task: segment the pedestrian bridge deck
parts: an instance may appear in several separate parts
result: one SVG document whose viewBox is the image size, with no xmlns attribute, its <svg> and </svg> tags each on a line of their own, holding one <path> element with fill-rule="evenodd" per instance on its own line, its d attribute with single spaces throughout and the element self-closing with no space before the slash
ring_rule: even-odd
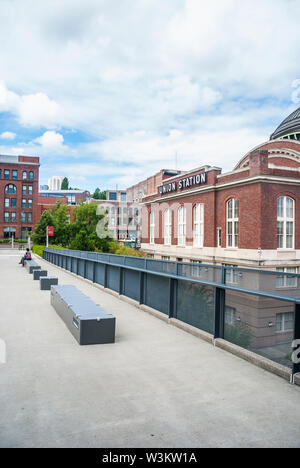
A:
<svg viewBox="0 0 300 468">
<path fill-rule="evenodd" d="M 300 388 L 292 385 L 280 378 L 160 320 L 81 279 L 40 259 L 38 263 L 52 276 L 58 276 L 60 284 L 72 284 L 116 317 L 116 343 L 111 344 L 80 347 L 50 305 L 50 291 L 40 291 L 39 285 L 18 262 L 20 253 L 3 249 L 0 253 L 0 338 L 6 344 L 6 363 L 0 364 L 0 447 L 259 447 L 300 447 Z"/>
</svg>

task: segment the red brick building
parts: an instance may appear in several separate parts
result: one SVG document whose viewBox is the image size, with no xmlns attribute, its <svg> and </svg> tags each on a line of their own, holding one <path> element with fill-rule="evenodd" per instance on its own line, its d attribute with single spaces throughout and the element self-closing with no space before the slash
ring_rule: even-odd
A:
<svg viewBox="0 0 300 468">
<path fill-rule="evenodd" d="M 274 133 L 271 140 L 256 147 L 243 157 L 231 172 L 222 174 L 222 170 L 218 167 L 204 166 L 164 180 L 156 189 L 156 193 L 143 198 L 144 205 L 142 219 L 142 249 L 157 258 L 219 264 L 231 264 L 237 266 L 259 267 L 273 269 L 277 267 L 288 268 L 297 273 L 300 263 L 300 109 L 282 123 Z"/>
<path fill-rule="evenodd" d="M 38 157 L 20 156 L 12 156 L 0 155 L 0 229 L 0 238 L 8 238 L 13 237 L 26 239 L 31 233 L 38 219 L 37 209 L 39 181 L 39 167 L 40 165 Z"/>
</svg>

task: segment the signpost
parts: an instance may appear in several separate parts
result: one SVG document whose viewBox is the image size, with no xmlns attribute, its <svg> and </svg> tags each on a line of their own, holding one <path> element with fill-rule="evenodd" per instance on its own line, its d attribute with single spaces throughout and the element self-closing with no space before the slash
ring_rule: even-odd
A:
<svg viewBox="0 0 300 468">
<path fill-rule="evenodd" d="M 54 236 L 54 227 L 52 226 L 47 226 L 46 231 L 46 247 L 48 247 L 48 237 L 50 236 Z"/>
</svg>

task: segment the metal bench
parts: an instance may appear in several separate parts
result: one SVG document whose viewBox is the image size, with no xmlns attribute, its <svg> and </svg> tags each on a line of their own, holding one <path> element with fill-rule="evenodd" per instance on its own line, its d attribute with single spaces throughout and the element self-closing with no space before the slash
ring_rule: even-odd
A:
<svg viewBox="0 0 300 468">
<path fill-rule="evenodd" d="M 29 273 L 32 274 L 34 270 L 38 270 L 41 269 L 41 265 L 40 267 L 34 260 L 25 260 L 25 266 Z"/>
<path fill-rule="evenodd" d="M 37 269 L 33 271 L 33 280 L 39 280 L 41 276 L 42 277 L 46 277 L 47 275 L 47 270 L 46 270 Z"/>
<path fill-rule="evenodd" d="M 53 277 L 43 276 L 41 277 L 40 278 L 40 290 L 50 290 L 52 285 L 58 285 L 58 279 L 57 277 Z"/>
<path fill-rule="evenodd" d="M 115 341 L 115 317 L 107 312 L 80 291 L 75 286 L 69 285 L 58 285 L 56 286 L 51 286 L 51 304 L 80 345 L 114 343 Z"/>
</svg>

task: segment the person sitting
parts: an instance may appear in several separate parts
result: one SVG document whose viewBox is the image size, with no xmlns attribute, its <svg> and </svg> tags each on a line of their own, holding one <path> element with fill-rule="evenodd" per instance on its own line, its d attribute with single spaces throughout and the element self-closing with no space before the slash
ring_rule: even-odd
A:
<svg viewBox="0 0 300 468">
<path fill-rule="evenodd" d="M 21 259 L 19 263 L 20 265 L 21 263 L 24 268 L 24 264 L 25 260 L 31 260 L 31 254 L 29 248 L 26 248 L 26 250 L 25 254 Z"/>
</svg>

